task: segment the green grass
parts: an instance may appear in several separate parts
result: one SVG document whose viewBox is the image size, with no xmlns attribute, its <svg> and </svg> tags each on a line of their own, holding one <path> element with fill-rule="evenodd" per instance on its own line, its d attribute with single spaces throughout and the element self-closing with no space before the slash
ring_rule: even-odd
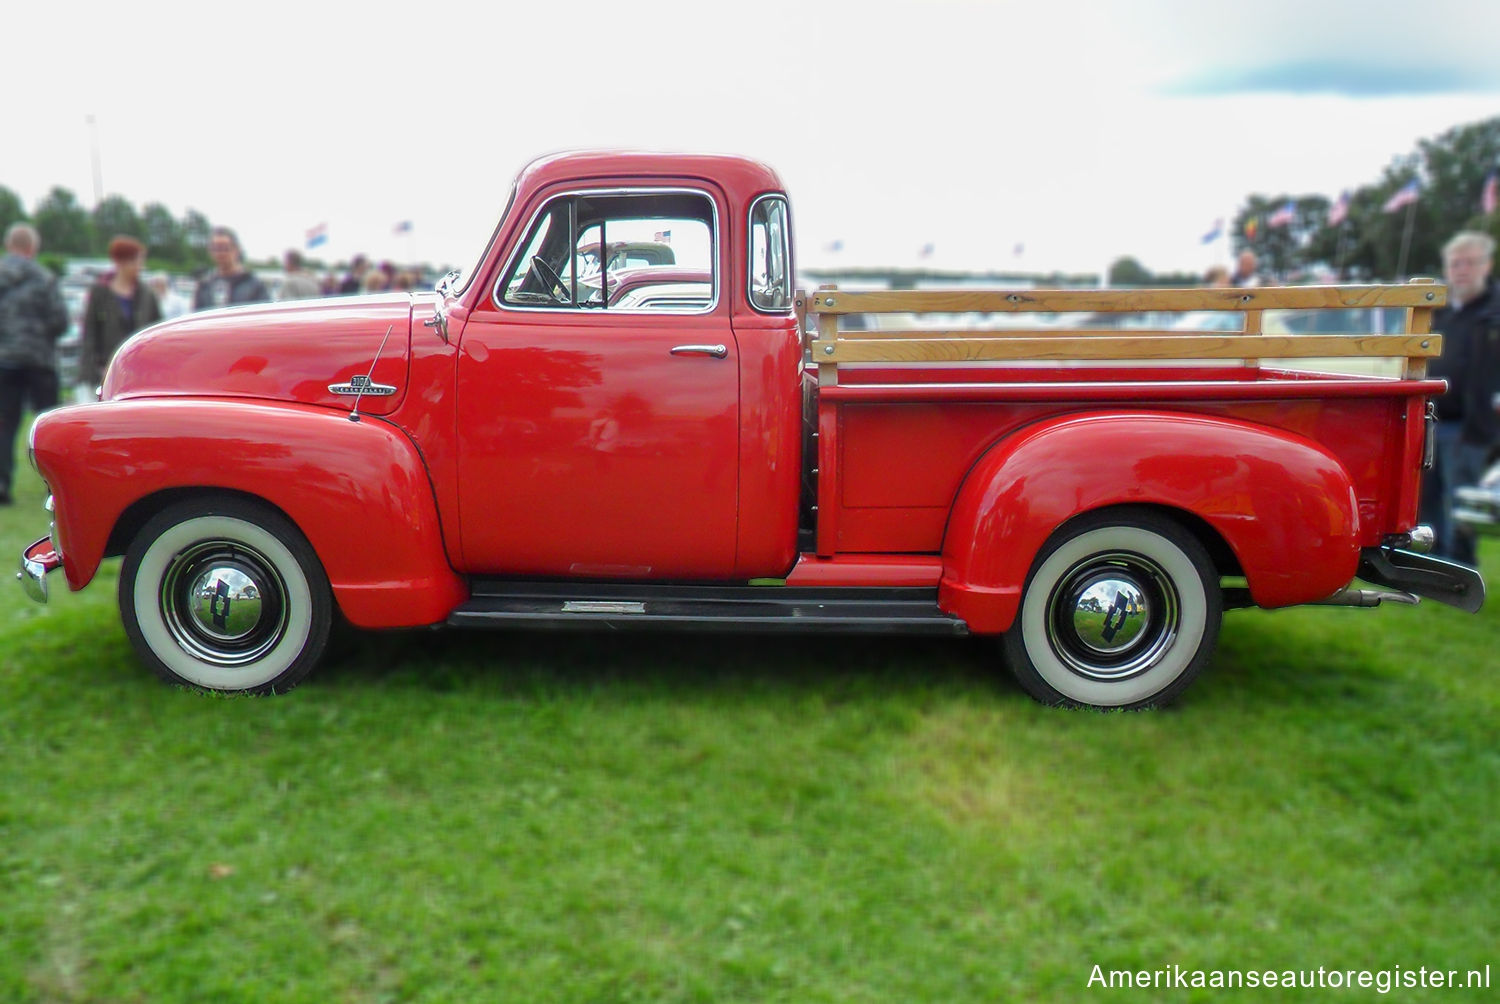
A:
<svg viewBox="0 0 1500 1004">
<path fill-rule="evenodd" d="M 1232 613 L 1212 667 L 1172 710 L 1138 714 L 1067 713 L 1038 707 L 998 672 L 992 646 L 977 642 L 402 632 L 365 639 L 289 696 L 225 700 L 164 687 L 135 660 L 117 621 L 112 566 L 87 590 L 34 607 L 12 582 L 0 611 L 0 1001 L 1077 1001 L 1093 968 L 1469 968 L 1500 965 L 1500 681 L 1500 608 L 1471 617 L 1440 607 Z M 14 508 L 0 511 L 0 548 L 10 558 L 45 528 L 39 485 L 27 473 Z M 1385 1000 L 1486 999 L 1485 992 L 1403 990 Z M 1212 993 L 1103 991 L 1105 999 L 1212 999 Z M 1275 990 L 1255 999 L 1322 999 L 1318 992 Z"/>
</svg>

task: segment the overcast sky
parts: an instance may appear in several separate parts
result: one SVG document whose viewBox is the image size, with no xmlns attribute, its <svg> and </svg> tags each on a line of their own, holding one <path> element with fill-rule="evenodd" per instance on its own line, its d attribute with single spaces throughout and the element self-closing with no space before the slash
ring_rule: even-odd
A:
<svg viewBox="0 0 1500 1004">
<path fill-rule="evenodd" d="M 88 116 L 96 116 L 104 191 L 234 225 L 255 258 L 301 246 L 308 228 L 327 222 L 330 258 L 356 253 L 468 264 L 490 233 L 516 171 L 534 156 L 559 149 L 613 147 L 743 153 L 769 162 L 789 185 L 802 263 L 1092 271 L 1127 253 L 1156 270 L 1203 268 L 1228 252 L 1198 239 L 1251 191 L 1327 194 L 1374 181 L 1391 158 L 1451 127 L 1500 114 L 1500 4 L 1489 0 L 1364 0 L 927 2 L 669 3 L 575 0 L 552 3 L 377 3 L 74 3 L 7 8 L 0 121 L 0 179 L 31 207 L 56 183 L 94 204 Z M 413 221 L 410 237 L 393 233 L 400 220 Z"/>
</svg>

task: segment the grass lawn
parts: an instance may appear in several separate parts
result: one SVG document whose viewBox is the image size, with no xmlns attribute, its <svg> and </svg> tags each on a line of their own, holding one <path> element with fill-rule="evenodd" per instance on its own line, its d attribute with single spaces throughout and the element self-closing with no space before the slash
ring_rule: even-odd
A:
<svg viewBox="0 0 1500 1004">
<path fill-rule="evenodd" d="M 418 632 L 367 637 L 288 696 L 221 700 L 163 686 L 135 660 L 118 622 L 114 562 L 86 592 L 70 595 L 57 575 L 50 607 L 33 606 L 12 581 L 0 608 L 0 1001 L 1072 1001 L 1087 997 L 1092 969 L 1484 969 L 1500 979 L 1500 601 L 1474 617 L 1440 607 L 1230 613 L 1212 666 L 1172 710 L 1131 714 L 1064 713 L 1033 704 L 1000 672 L 992 645 L 969 642 Z M 14 507 L 0 510 L 0 554 L 7 563 L 46 526 L 39 484 L 27 469 Z M 1494 1000 L 1497 990 L 1277 991 L 1238 994 L 1253 999 Z M 1104 999 L 1217 999 L 1217 992 L 1103 990 Z"/>
</svg>

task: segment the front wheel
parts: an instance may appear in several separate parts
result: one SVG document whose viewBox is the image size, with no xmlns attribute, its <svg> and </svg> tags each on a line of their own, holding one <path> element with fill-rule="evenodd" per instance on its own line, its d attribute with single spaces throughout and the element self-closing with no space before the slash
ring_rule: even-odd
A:
<svg viewBox="0 0 1500 1004">
<path fill-rule="evenodd" d="M 1222 596 L 1213 562 L 1201 543 L 1178 523 L 1151 511 L 1115 509 L 1079 519 L 1053 538 L 1038 556 L 1025 585 L 1016 622 L 1001 640 L 1009 663 L 1023 689 L 1043 703 L 1106 708 L 1137 708 L 1168 703 L 1184 690 L 1205 664 L 1216 642 L 1222 615 Z"/>
<path fill-rule="evenodd" d="M 277 511 L 245 499 L 183 502 L 169 507 L 147 522 L 128 547 L 119 584 L 120 609 L 125 630 L 141 658 L 163 679 L 205 690 L 238 693 L 269 693 L 287 690 L 308 674 L 325 649 L 332 622 L 332 596 L 322 565 L 301 532 Z"/>
</svg>

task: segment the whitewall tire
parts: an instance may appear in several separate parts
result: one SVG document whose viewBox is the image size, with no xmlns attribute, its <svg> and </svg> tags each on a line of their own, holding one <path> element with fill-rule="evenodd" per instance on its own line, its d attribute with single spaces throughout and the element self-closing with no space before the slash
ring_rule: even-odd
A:
<svg viewBox="0 0 1500 1004">
<path fill-rule="evenodd" d="M 178 503 L 157 514 L 143 526 L 127 550 L 119 585 L 120 608 L 126 632 L 141 658 L 166 680 L 205 690 L 235 693 L 273 693 L 291 688 L 309 672 L 324 652 L 332 621 L 332 597 L 325 573 L 309 543 L 291 522 L 270 507 L 244 499 L 225 498 Z"/>
<path fill-rule="evenodd" d="M 1028 577 L 1016 621 L 1002 640 L 1007 659 L 1021 687 L 1043 703 L 1104 708 L 1138 708 L 1168 703 L 1184 690 L 1206 663 L 1216 642 L 1222 615 L 1222 597 L 1214 564 L 1201 542 L 1181 525 L 1156 511 L 1114 508 L 1084 517 L 1066 526 L 1041 550 Z"/>
</svg>

